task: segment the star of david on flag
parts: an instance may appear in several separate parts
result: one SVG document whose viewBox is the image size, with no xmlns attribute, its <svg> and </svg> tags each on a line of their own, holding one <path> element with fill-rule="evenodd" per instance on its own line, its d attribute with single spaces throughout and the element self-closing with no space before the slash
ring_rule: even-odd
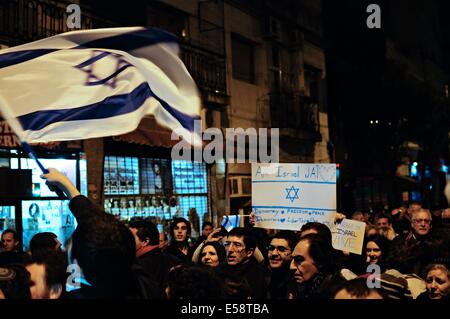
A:
<svg viewBox="0 0 450 319">
<path fill-rule="evenodd" d="M 295 199 L 299 199 L 298 192 L 299 192 L 299 188 L 295 188 L 294 186 L 291 186 L 291 188 L 287 188 L 286 191 L 287 192 L 286 199 L 288 199 L 292 202 L 290 203 L 294 202 Z"/>
<path fill-rule="evenodd" d="M 35 143 L 83 139 L 124 134 L 134 130 L 144 116 L 153 115 L 158 124 L 173 130 L 180 129 L 189 137 L 188 142 L 196 146 L 201 145 L 201 138 L 194 133 L 194 121 L 200 119 L 201 99 L 196 85 L 180 58 L 178 40 L 174 35 L 157 28 L 129 27 L 123 28 L 101 29 L 69 32 L 27 44 L 0 51 L 0 111 L 22 142 Z"/>
</svg>

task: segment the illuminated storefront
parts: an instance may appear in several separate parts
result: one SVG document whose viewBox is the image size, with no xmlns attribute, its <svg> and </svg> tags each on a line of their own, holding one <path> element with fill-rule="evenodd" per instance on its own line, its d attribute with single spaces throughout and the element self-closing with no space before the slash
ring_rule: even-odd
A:
<svg viewBox="0 0 450 319">
<path fill-rule="evenodd" d="M 7 193 L 0 190 L 0 233 L 8 228 L 16 230 L 25 252 L 28 248 L 29 242 L 33 235 L 40 232 L 54 232 L 63 245 L 71 235 L 76 226 L 76 222 L 69 209 L 67 199 L 61 199 L 47 187 L 44 180 L 40 178 L 41 172 L 35 161 L 29 158 L 20 147 L 17 138 L 3 121 L 0 121 L 2 129 L 0 133 L 0 169 L 5 171 L 9 169 L 18 171 L 17 176 L 21 175 L 20 171 L 31 170 L 31 188 L 29 192 L 25 191 L 26 186 L 16 189 L 9 189 Z M 80 190 L 82 194 L 87 195 L 87 177 L 86 160 L 80 142 L 73 142 L 69 143 L 53 143 L 46 146 L 35 147 L 36 152 L 44 167 L 53 167 L 63 172 Z M 8 184 L 13 181 L 4 181 Z"/>
<path fill-rule="evenodd" d="M 147 219 L 156 223 L 160 231 L 168 231 L 170 221 L 175 217 L 184 217 L 192 223 L 192 237 L 198 237 L 203 220 L 210 219 L 209 187 L 208 168 L 205 163 L 174 160 L 170 159 L 170 149 L 165 149 L 141 146 L 125 146 L 119 143 L 114 143 L 113 148 L 120 151 L 105 152 L 104 169 L 104 205 L 105 211 L 112 214 L 120 220 L 128 221 L 134 218 Z M 129 155 L 123 155 L 126 151 Z"/>
</svg>

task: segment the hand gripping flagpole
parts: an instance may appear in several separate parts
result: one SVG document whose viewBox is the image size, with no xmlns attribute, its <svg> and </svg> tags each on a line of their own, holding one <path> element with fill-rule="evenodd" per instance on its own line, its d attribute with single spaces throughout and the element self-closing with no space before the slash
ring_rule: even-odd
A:
<svg viewBox="0 0 450 319">
<path fill-rule="evenodd" d="M 40 160 L 37 157 L 32 147 L 26 142 L 21 141 L 21 146 L 31 159 L 35 160 L 38 166 L 41 170 L 43 174 L 47 174 L 49 173 L 48 169 L 44 167 Z M 50 185 L 47 181 L 46 183 L 47 187 L 52 191 L 56 193 L 60 199 L 65 199 L 66 197 L 63 191 L 58 187 L 54 185 Z"/>
</svg>

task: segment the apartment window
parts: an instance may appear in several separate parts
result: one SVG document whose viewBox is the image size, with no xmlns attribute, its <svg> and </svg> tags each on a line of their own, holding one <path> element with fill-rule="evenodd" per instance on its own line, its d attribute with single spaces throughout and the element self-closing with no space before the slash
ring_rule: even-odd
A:
<svg viewBox="0 0 450 319">
<path fill-rule="evenodd" d="M 236 35 L 232 35 L 232 58 L 233 78 L 247 82 L 254 83 L 254 45 L 248 40 Z"/>
</svg>

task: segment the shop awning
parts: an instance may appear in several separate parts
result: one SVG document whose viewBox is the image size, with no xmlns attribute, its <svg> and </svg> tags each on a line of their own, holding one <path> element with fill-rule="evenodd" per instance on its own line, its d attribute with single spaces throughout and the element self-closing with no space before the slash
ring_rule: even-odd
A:
<svg viewBox="0 0 450 319">
<path fill-rule="evenodd" d="M 129 133 L 113 137 L 113 140 L 155 147 L 160 147 L 171 148 L 180 141 L 178 140 L 171 140 L 171 130 L 162 127 L 158 125 L 153 117 L 147 117 L 142 119 L 137 129 Z"/>
</svg>

